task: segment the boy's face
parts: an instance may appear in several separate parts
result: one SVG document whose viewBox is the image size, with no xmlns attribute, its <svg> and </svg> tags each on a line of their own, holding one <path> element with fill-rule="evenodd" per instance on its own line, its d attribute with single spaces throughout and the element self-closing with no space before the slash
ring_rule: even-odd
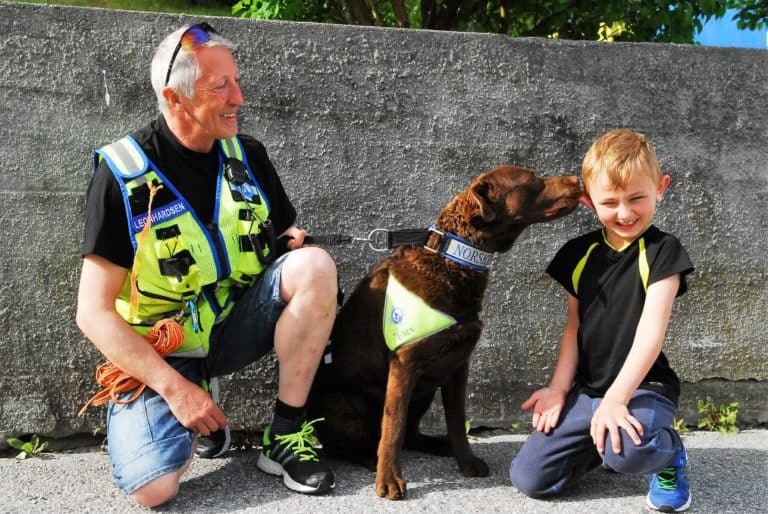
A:
<svg viewBox="0 0 768 514">
<path fill-rule="evenodd" d="M 637 171 L 624 186 L 612 190 L 609 182 L 607 173 L 600 173 L 592 179 L 589 189 L 589 195 L 593 209 L 604 226 L 608 242 L 616 249 L 622 249 L 640 236 L 648 227 L 651 223 L 657 204 L 661 199 L 663 192 L 669 184 L 670 179 L 669 175 L 663 175 L 657 183 L 647 175 Z"/>
</svg>

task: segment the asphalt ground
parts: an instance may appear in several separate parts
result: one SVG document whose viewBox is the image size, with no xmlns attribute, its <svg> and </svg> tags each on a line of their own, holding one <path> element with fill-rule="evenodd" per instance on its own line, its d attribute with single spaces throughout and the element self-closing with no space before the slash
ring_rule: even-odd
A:
<svg viewBox="0 0 768 514">
<path fill-rule="evenodd" d="M 231 450 L 225 457 L 213 460 L 195 459 L 181 484 L 178 497 L 154 511 L 194 513 L 280 512 L 291 513 L 441 512 L 566 513 L 630 513 L 645 512 L 648 476 L 616 474 L 599 469 L 589 474 L 570 494 L 546 501 L 530 499 L 511 486 L 508 476 L 508 465 L 527 436 L 499 431 L 485 432 L 472 442 L 474 451 L 488 463 L 491 471 L 487 478 L 465 478 L 460 475 L 454 460 L 405 451 L 402 464 L 408 487 L 406 499 L 391 502 L 374 494 L 374 474 L 361 467 L 339 461 L 330 461 L 336 475 L 336 486 L 332 493 L 320 496 L 301 495 L 285 488 L 280 478 L 266 475 L 256 469 L 257 449 Z M 150 511 L 134 504 L 113 485 L 107 454 L 96 446 L 38 456 L 17 462 L 13 457 L 0 458 L 0 513 L 88 513 L 125 513 Z M 768 430 L 752 429 L 733 435 L 696 431 L 684 435 L 690 463 L 689 472 L 693 502 L 689 513 L 768 513 Z"/>
</svg>

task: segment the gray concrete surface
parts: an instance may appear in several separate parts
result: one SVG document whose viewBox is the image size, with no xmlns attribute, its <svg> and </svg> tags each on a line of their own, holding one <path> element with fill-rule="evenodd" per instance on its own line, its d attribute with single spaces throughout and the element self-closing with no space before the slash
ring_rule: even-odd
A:
<svg viewBox="0 0 768 514">
<path fill-rule="evenodd" d="M 242 451 L 234 450 L 225 458 L 209 461 L 196 459 L 181 486 L 179 496 L 156 511 L 193 513 L 234 512 L 350 513 L 377 512 L 439 512 L 562 513 L 566 514 L 637 513 L 645 511 L 648 477 L 639 475 L 620 475 L 599 470 L 593 472 L 568 495 L 550 501 L 532 500 L 510 486 L 507 470 L 510 461 L 526 437 L 497 431 L 482 436 L 472 444 L 476 453 L 488 462 L 491 472 L 486 478 L 465 478 L 459 475 L 453 460 L 406 452 L 402 469 L 409 484 L 406 500 L 392 502 L 376 497 L 373 488 L 374 475 L 363 468 L 340 462 L 332 462 L 337 475 L 337 486 L 331 494 L 317 497 L 299 495 L 286 489 L 277 477 L 267 476 L 255 469 L 257 450 Z M 3 486 L 0 492 L 0 513 L 109 513 L 148 512 L 132 504 L 112 483 L 107 456 L 98 449 L 89 452 L 61 453 L 16 463 L 11 459 L 0 459 L 0 474 Z M 727 436 L 709 432 L 693 432 L 684 436 L 690 460 L 689 472 L 693 502 L 689 512 L 714 514 L 737 513 L 768 513 L 765 491 L 768 486 L 768 430 L 750 430 Z"/>
<path fill-rule="evenodd" d="M 316 233 L 337 232 L 362 235 L 374 228 L 428 227 L 444 204 L 482 171 L 506 163 L 525 165 L 545 175 L 575 173 L 590 142 L 603 131 L 622 125 L 643 131 L 654 142 L 663 167 L 673 176 L 672 185 L 658 212 L 657 225 L 679 236 L 697 265 L 688 293 L 676 303 L 665 351 L 684 382 L 680 413 L 690 423 L 696 423 L 696 400 L 710 395 L 718 404 L 740 400 L 739 421 L 768 423 L 768 257 L 763 236 L 768 205 L 768 93 L 768 51 L 659 44 L 611 44 L 481 35 L 215 18 L 208 21 L 236 43 L 247 105 L 242 109 L 241 129 L 263 141 L 299 211 L 299 223 Z M 0 351 L 5 358 L 0 373 L 0 448 L 11 435 L 33 433 L 55 438 L 88 432 L 104 424 L 102 410 L 95 409 L 81 419 L 74 414 L 95 390 L 93 371 L 102 358 L 74 325 L 84 203 L 93 147 L 109 143 L 156 116 L 149 80 L 149 64 L 154 47 L 169 31 L 197 19 L 176 15 L 0 3 L 0 230 Z M 507 427 L 525 418 L 517 406 L 532 390 L 547 381 L 554 365 L 564 313 L 564 293 L 542 272 L 558 247 L 566 240 L 595 226 L 594 216 L 584 209 L 556 223 L 533 227 L 509 254 L 497 256 L 482 318 L 487 323 L 470 370 L 468 414 L 475 426 Z M 223 404 L 233 427 L 256 428 L 267 420 L 275 390 L 274 360 L 268 359 L 237 374 L 223 384 Z M 349 290 L 379 256 L 355 245 L 332 249 L 345 289 Z M 438 414 L 426 418 L 428 426 L 443 426 Z"/>
</svg>

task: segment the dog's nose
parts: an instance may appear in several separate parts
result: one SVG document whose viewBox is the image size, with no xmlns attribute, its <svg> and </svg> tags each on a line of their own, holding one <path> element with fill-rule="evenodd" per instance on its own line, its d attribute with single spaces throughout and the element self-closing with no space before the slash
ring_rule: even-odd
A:
<svg viewBox="0 0 768 514">
<path fill-rule="evenodd" d="M 566 176 L 568 177 L 564 177 L 566 182 L 570 184 L 577 185 L 579 185 L 579 180 L 578 176 Z"/>
</svg>

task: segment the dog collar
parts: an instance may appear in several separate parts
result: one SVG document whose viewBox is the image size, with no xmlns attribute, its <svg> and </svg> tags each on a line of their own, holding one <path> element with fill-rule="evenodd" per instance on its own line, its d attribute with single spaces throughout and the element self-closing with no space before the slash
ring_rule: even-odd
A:
<svg viewBox="0 0 768 514">
<path fill-rule="evenodd" d="M 465 239 L 458 236 L 450 232 L 443 232 L 438 230 L 435 223 L 430 227 L 429 231 L 440 235 L 440 241 L 436 250 L 425 245 L 424 248 L 437 253 L 441 256 L 457 263 L 476 270 L 486 272 L 489 270 L 493 259 L 494 253 L 481 250 Z"/>
</svg>

